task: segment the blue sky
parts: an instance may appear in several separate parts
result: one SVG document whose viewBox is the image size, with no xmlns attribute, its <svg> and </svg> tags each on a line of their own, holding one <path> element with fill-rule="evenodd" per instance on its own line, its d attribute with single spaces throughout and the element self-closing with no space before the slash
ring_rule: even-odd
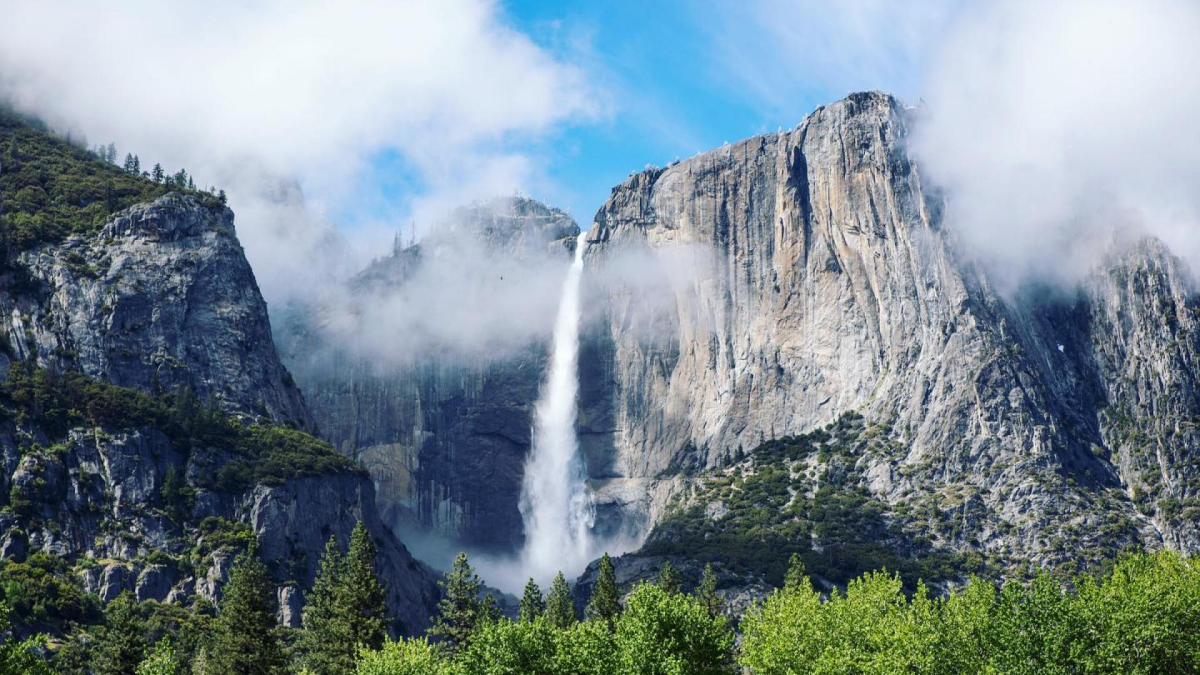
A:
<svg viewBox="0 0 1200 675">
<path fill-rule="evenodd" d="M 536 138 L 522 137 L 511 144 L 535 158 L 537 177 L 521 191 L 567 210 L 586 228 L 614 185 L 649 164 L 660 165 L 752 135 L 796 125 L 815 107 L 861 89 L 880 88 L 910 99 L 920 95 L 921 74 L 934 36 L 953 15 L 957 2 L 915 2 L 909 5 L 869 1 L 841 4 L 798 0 L 794 2 L 685 2 L 681 0 L 594 2 L 552 2 L 544 0 L 512 0 L 500 4 L 499 19 L 529 37 L 539 48 L 585 71 L 598 113 L 566 121 Z M 399 153 L 386 149 L 375 156 L 364 180 L 374 199 L 358 199 L 335 217 L 345 222 L 363 219 L 365 209 L 384 219 L 427 187 Z"/>
</svg>

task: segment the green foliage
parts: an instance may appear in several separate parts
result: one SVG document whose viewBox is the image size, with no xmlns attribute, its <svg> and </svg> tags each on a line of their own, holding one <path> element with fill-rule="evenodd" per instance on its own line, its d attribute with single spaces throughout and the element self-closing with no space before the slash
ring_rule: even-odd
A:
<svg viewBox="0 0 1200 675">
<path fill-rule="evenodd" d="M 554 578 L 547 600 L 546 616 L 551 625 L 559 629 L 568 628 L 578 621 L 571 592 L 564 576 L 561 571 Z"/>
<path fill-rule="evenodd" d="M 546 601 L 540 589 L 531 577 L 527 582 L 520 602 L 519 611 L 519 619 L 521 622 L 530 623 L 544 616 L 546 609 Z"/>
<path fill-rule="evenodd" d="M 152 201 L 172 190 L 181 190 L 178 185 L 157 184 L 125 170 L 88 151 L 54 135 L 39 123 L 21 117 L 7 110 L 0 109 L 0 147 L 6 148 L 0 180 L 0 200 L 5 204 L 0 218 L 0 229 L 6 253 L 2 258 L 44 243 L 56 243 L 73 234 L 94 234 L 112 214 L 135 204 Z M 218 199 L 205 193 L 194 193 L 215 205 Z"/>
<path fill-rule="evenodd" d="M 352 671 L 359 650 L 380 648 L 386 636 L 386 607 L 384 590 L 374 571 L 376 550 L 364 525 L 360 521 L 353 531 L 348 553 L 342 557 L 334 536 L 330 538 L 303 616 L 305 632 L 300 639 L 306 668 L 316 675 L 335 675 Z"/>
<path fill-rule="evenodd" d="M 157 397 L 90 378 L 79 372 L 58 373 L 23 362 L 13 362 L 0 389 L 0 407 L 21 426 L 37 428 L 54 442 L 65 438 L 70 428 L 85 426 L 116 430 L 153 426 L 167 435 L 183 450 L 198 446 L 226 449 L 238 458 L 223 466 L 205 487 L 240 493 L 258 484 L 277 485 L 296 477 L 363 472 L 353 461 L 337 453 L 330 445 L 302 431 L 268 424 L 244 424 L 213 405 L 202 406 L 190 390 L 182 389 Z M 161 495 L 169 514 L 180 515 L 189 508 L 189 492 L 177 475 L 173 481 L 164 482 Z"/>
<path fill-rule="evenodd" d="M 907 598 L 898 577 L 879 573 L 866 574 L 823 602 L 807 580 L 778 591 L 741 621 L 744 634 L 739 661 L 753 675 L 816 673 L 1010 673 L 1047 674 L 1192 673 L 1200 659 L 1200 561 L 1170 553 L 1140 554 L 1121 559 L 1108 577 L 1085 575 L 1074 579 L 1075 594 L 1059 578 L 1044 572 L 1027 585 L 1012 581 L 998 592 L 990 583 L 976 579 L 944 600 L 931 600 L 923 587 Z"/>
<path fill-rule="evenodd" d="M 933 548 L 929 541 L 905 530 L 896 514 L 890 513 L 863 487 L 858 458 L 867 453 L 896 453 L 899 448 L 880 439 L 858 414 L 847 413 L 825 429 L 807 434 L 767 441 L 751 452 L 749 459 L 726 473 L 710 477 L 691 500 L 679 505 L 655 527 L 639 554 L 718 562 L 734 573 L 759 575 L 770 585 L 782 585 L 792 555 L 799 555 L 810 572 L 840 585 L 868 571 L 885 568 L 899 572 L 908 590 L 914 590 L 918 579 L 937 581 L 962 578 L 967 566 L 966 556 Z M 815 482 L 796 464 L 818 458 L 821 471 Z M 721 518 L 711 518 L 706 507 L 712 503 L 722 503 L 726 512 Z"/>
<path fill-rule="evenodd" d="M 136 600 L 127 590 L 110 602 L 105 610 L 105 625 L 101 631 L 93 652 L 93 666 L 97 675 L 134 675 L 145 655 L 148 647 Z"/>
<path fill-rule="evenodd" d="M 586 613 L 590 620 L 604 622 L 611 631 L 615 629 L 616 620 L 621 611 L 619 595 L 616 583 L 615 569 L 609 555 L 605 553 L 598 564 L 596 581 L 593 587 Z"/>
<path fill-rule="evenodd" d="M 449 667 L 441 661 L 439 650 L 424 639 L 388 641 L 380 650 L 364 650 L 354 672 L 358 675 L 449 675 Z"/>
<path fill-rule="evenodd" d="M 11 609 L 7 604 L 0 602 L 0 636 L 4 637 L 0 645 L 0 675 L 52 675 L 52 671 L 40 654 L 45 644 L 45 639 L 42 635 L 20 640 L 9 634 L 11 626 L 9 616 Z"/>
<path fill-rule="evenodd" d="M 442 582 L 443 596 L 438 605 L 438 613 L 428 634 L 440 641 L 441 646 L 449 653 L 455 653 L 466 644 L 477 629 L 491 618 L 492 611 L 481 598 L 482 583 L 471 566 L 465 553 L 460 553 L 455 560 L 451 571 L 446 574 Z"/>
<path fill-rule="evenodd" d="M 718 580 L 711 564 L 706 564 L 703 570 L 701 580 L 696 592 L 696 597 L 708 612 L 711 618 L 716 618 L 723 615 L 724 609 L 723 599 L 718 592 Z"/>
<path fill-rule="evenodd" d="M 664 591 L 670 594 L 677 594 L 681 592 L 681 580 L 670 560 L 666 560 L 660 570 L 655 585 Z"/>
<path fill-rule="evenodd" d="M 136 668 L 135 675 L 182 675 L 173 647 L 169 638 L 164 638 L 156 644 L 151 652 Z"/>
<path fill-rule="evenodd" d="M 96 597 L 84 593 L 82 584 L 66 562 L 59 557 L 40 552 L 32 553 L 23 563 L 6 560 L 0 561 L 0 597 L 18 618 L 18 624 L 23 627 L 39 626 L 63 628 L 72 624 L 97 621 L 101 615 Z"/>
<path fill-rule="evenodd" d="M 215 623 L 213 642 L 208 654 L 208 672 L 212 675 L 281 675 L 286 671 L 287 661 L 277 633 L 275 587 L 259 557 L 257 542 L 253 543 L 236 558 L 223 593 L 219 614 Z"/>
<path fill-rule="evenodd" d="M 620 654 L 620 672 L 632 675 L 658 675 L 662 674 L 713 675 L 731 672 L 731 651 L 734 638 L 723 620 L 710 617 L 707 610 L 693 598 L 665 590 L 656 585 L 642 584 L 630 597 L 617 627 L 617 641 Z"/>
</svg>

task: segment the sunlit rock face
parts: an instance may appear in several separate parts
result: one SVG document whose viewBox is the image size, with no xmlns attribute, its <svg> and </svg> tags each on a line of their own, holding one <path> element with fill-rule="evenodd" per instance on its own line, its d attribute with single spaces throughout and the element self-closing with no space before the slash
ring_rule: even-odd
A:
<svg viewBox="0 0 1200 675">
<path fill-rule="evenodd" d="M 375 478 L 384 519 L 395 527 L 435 533 L 481 549 L 512 552 L 523 540 L 519 502 L 525 457 L 531 445 L 532 412 L 544 374 L 549 340 L 562 279 L 570 262 L 579 228 L 567 214 L 532 200 L 509 197 L 460 210 L 417 245 L 401 246 L 352 279 L 345 294 L 304 308 L 293 308 L 282 331 L 281 348 L 305 394 L 321 433 L 343 452 L 359 458 Z"/>
<path fill-rule="evenodd" d="M 764 439 L 811 430 L 851 410 L 863 413 L 908 450 L 900 457 L 861 457 L 873 496 L 924 523 L 938 545 L 1053 561 L 1139 542 L 1195 550 L 1200 488 L 1194 420 L 1197 410 L 1197 300 L 1188 271 L 1154 240 L 1116 248 L 1108 262 L 1078 288 L 1028 288 L 1015 297 L 1002 297 L 957 246 L 941 202 L 905 151 L 913 113 L 885 94 L 864 92 L 817 110 L 792 131 L 759 136 L 628 178 L 597 213 L 587 257 L 593 318 L 582 356 L 581 438 L 598 498 L 601 528 L 636 534 L 655 522 L 692 476 L 750 450 Z M 630 257 L 660 266 L 658 274 L 628 275 Z"/>
<path fill-rule="evenodd" d="M 747 455 L 763 440 L 820 428 L 849 411 L 861 413 L 890 451 L 862 455 L 854 472 L 889 516 L 942 548 L 983 552 L 1001 562 L 1089 563 L 1131 544 L 1194 550 L 1200 547 L 1200 478 L 1195 421 L 1199 412 L 1197 298 L 1191 273 L 1156 240 L 1115 242 L 1103 263 L 1075 287 L 1028 285 L 1003 294 L 957 242 L 942 199 L 906 151 L 918 114 L 883 93 L 862 93 L 819 109 L 790 131 L 756 137 L 629 177 L 596 214 L 585 259 L 578 432 L 595 501 L 597 534 L 638 543 L 703 473 Z M 445 233 L 380 260 L 351 284 L 352 330 L 337 330 L 345 315 L 326 303 L 294 314 L 282 344 L 324 435 L 369 466 L 390 524 L 442 533 L 485 549 L 517 551 L 523 538 L 518 503 L 534 403 L 543 376 L 553 313 L 576 227 L 566 215 L 527 200 L 509 200 L 462 212 Z M 442 324 L 403 323 L 399 331 L 372 307 L 424 307 L 410 295 L 391 305 L 396 289 L 424 289 L 432 261 L 459 261 L 464 276 L 477 267 L 476 249 L 506 252 L 506 275 L 533 261 L 556 261 L 519 287 L 540 309 L 495 322 L 484 306 L 470 331 L 454 311 L 425 311 Z M 362 349 L 374 326 L 384 326 L 406 359 L 380 358 L 382 338 Z M 516 277 L 497 274 L 486 285 L 500 289 Z M 478 344 L 465 335 L 488 336 L 494 344 Z"/>
</svg>

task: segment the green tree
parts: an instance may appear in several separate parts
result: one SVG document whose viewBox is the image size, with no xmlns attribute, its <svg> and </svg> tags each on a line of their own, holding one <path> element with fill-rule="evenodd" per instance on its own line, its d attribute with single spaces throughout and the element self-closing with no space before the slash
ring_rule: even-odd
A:
<svg viewBox="0 0 1200 675">
<path fill-rule="evenodd" d="M 615 569 L 609 556 L 606 552 L 600 560 L 597 570 L 597 576 L 586 610 L 586 614 L 590 620 L 604 622 L 610 630 L 615 630 L 617 618 L 621 610 L 619 595 L 616 582 Z"/>
<path fill-rule="evenodd" d="M 339 668 L 344 668 L 348 630 L 339 616 L 338 591 L 343 575 L 344 565 L 335 534 L 331 535 L 319 564 L 318 572 L 304 607 L 302 617 L 304 631 L 301 635 L 299 645 L 303 655 L 303 663 L 308 670 L 315 674 L 336 673 Z"/>
<path fill-rule="evenodd" d="M 666 590 L 656 585 L 642 584 L 630 596 L 618 624 L 616 633 L 620 664 L 619 671 L 624 675 L 655 675 L 673 673 L 692 675 L 724 675 L 732 672 L 731 653 L 734 639 L 724 620 L 709 617 L 707 610 L 695 598 Z"/>
<path fill-rule="evenodd" d="M 562 629 L 568 628 L 577 622 L 577 618 L 573 600 L 570 589 L 561 570 L 554 578 L 547 600 L 547 606 L 546 613 L 547 619 L 552 626 Z"/>
<path fill-rule="evenodd" d="M 532 577 L 530 578 L 525 587 L 523 595 L 520 602 L 519 618 L 521 622 L 532 622 L 544 615 L 546 610 L 546 601 L 540 589 Z"/>
<path fill-rule="evenodd" d="M 354 672 L 358 675 L 434 675 L 449 674 L 449 669 L 442 660 L 439 650 L 424 639 L 388 641 L 379 650 L 364 650 Z"/>
<path fill-rule="evenodd" d="M 723 615 L 723 601 L 717 590 L 718 580 L 711 564 L 706 564 L 703 570 L 701 581 L 697 590 L 697 598 L 709 613 L 711 619 Z"/>
<path fill-rule="evenodd" d="M 157 184 L 163 184 L 165 177 L 165 173 L 160 164 L 156 162 L 151 172 L 151 180 Z"/>
<path fill-rule="evenodd" d="M 148 648 L 142 619 L 139 613 L 137 603 L 132 594 L 126 591 L 110 602 L 105 610 L 105 625 L 100 633 L 93 651 L 93 665 L 96 675 L 134 675 Z"/>
<path fill-rule="evenodd" d="M 379 648 L 387 637 L 387 617 L 386 592 L 375 571 L 377 549 L 366 526 L 359 520 L 352 532 L 345 562 L 344 574 L 338 590 L 338 608 L 344 616 L 348 629 L 349 644 L 355 653 L 362 648 Z"/>
<path fill-rule="evenodd" d="M 678 574 L 669 560 L 666 560 L 660 570 L 656 581 L 656 585 L 668 593 L 677 594 L 681 592 L 681 581 Z"/>
<path fill-rule="evenodd" d="M 448 652 L 453 653 L 466 643 L 474 632 L 486 619 L 486 610 L 480 598 L 482 583 L 470 565 L 466 553 L 460 553 L 455 560 L 452 569 L 441 583 L 443 590 L 443 596 L 438 606 L 438 614 L 428 634 L 438 639 Z"/>
<path fill-rule="evenodd" d="M 177 675 L 181 673 L 170 638 L 164 637 L 155 646 L 151 652 L 136 668 L 136 675 Z"/>
<path fill-rule="evenodd" d="M 808 579 L 804 563 L 798 553 L 792 553 L 784 581 L 784 588 L 799 589 L 803 589 L 808 582 Z"/>
<path fill-rule="evenodd" d="M 236 558 L 223 591 L 219 614 L 215 623 L 213 644 L 208 656 L 210 675 L 275 675 L 284 673 L 287 662 L 277 634 L 275 589 L 259 556 L 257 539 L 253 539 L 248 547 Z"/>
<path fill-rule="evenodd" d="M 53 675 L 54 672 L 39 654 L 45 648 L 45 636 L 36 636 L 20 641 L 10 634 L 11 624 L 9 617 L 11 610 L 7 603 L 0 602 L 0 635 L 5 636 L 0 646 L 0 675 Z"/>
<path fill-rule="evenodd" d="M 136 173 L 135 168 L 133 155 L 128 152 L 124 160 L 123 167 L 126 173 L 132 174 Z"/>
<path fill-rule="evenodd" d="M 455 660 L 458 675 L 490 675 L 504 673 L 527 675 L 556 675 L 560 672 L 557 668 L 556 658 L 557 646 L 557 631 L 544 619 L 528 622 L 512 622 L 507 619 L 483 624 Z"/>
</svg>

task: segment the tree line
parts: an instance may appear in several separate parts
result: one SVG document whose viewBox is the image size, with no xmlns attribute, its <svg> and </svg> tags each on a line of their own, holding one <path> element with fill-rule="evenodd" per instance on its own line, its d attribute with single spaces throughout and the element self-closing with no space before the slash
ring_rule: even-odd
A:
<svg viewBox="0 0 1200 675">
<path fill-rule="evenodd" d="M 561 572 L 545 595 L 532 579 L 527 583 L 516 620 L 502 616 L 463 554 L 442 582 L 443 594 L 433 626 L 424 637 L 390 640 L 384 587 L 374 573 L 375 547 L 361 523 L 354 531 L 345 553 L 331 537 L 303 614 L 303 629 L 292 635 L 276 624 L 275 589 L 253 543 L 235 559 L 219 608 L 200 628 L 149 644 L 133 598 L 125 594 L 108 604 L 104 628 L 97 633 L 86 659 L 60 653 L 53 667 L 39 658 L 42 640 L 9 641 L 0 647 L 0 674 L 194 675 L 345 675 L 736 675 L 794 675 L 806 673 L 918 674 L 985 673 L 1041 674 L 1195 673 L 1200 662 L 1200 559 L 1167 552 L 1125 555 L 1107 574 L 1082 575 L 1068 581 L 1048 573 L 998 586 L 978 578 L 939 598 L 923 585 L 906 595 L 898 575 L 871 572 L 825 594 L 816 589 L 796 556 L 782 586 L 736 621 L 727 615 L 715 573 L 708 566 L 695 592 L 683 594 L 679 576 L 667 562 L 654 583 L 639 583 L 624 597 L 618 590 L 612 560 L 604 556 L 582 617 Z"/>
<path fill-rule="evenodd" d="M 146 178 L 157 184 L 173 189 L 197 191 L 196 185 L 192 176 L 183 168 L 172 174 L 167 172 L 158 162 L 148 171 L 142 170 L 139 156 L 128 152 L 121 167 L 124 171 L 129 174 Z M 97 158 L 110 164 L 116 165 L 118 154 L 114 142 L 106 145 L 98 145 L 90 150 Z M 228 201 L 224 189 L 218 189 L 214 186 L 210 186 L 206 191 L 218 197 L 222 205 Z"/>
</svg>

